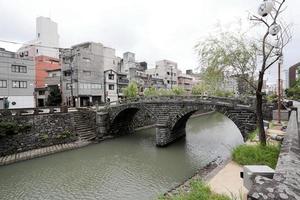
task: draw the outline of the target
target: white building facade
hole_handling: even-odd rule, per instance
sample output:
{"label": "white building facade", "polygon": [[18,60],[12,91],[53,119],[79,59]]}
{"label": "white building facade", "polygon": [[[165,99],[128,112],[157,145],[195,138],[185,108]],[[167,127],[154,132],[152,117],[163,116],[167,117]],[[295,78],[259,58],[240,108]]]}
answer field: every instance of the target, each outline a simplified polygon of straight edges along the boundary
{"label": "white building facade", "polygon": [[35,63],[33,57],[21,57],[16,53],[7,51],[4,49],[0,49],[0,109],[7,108],[31,108],[35,107],[34,91],[35,83]]}
{"label": "white building facade", "polygon": [[169,60],[159,60],[161,61],[157,61],[156,64],[155,68],[149,69],[146,70],[146,72],[155,78],[159,78],[164,80],[164,83],[168,89],[172,88],[173,86],[177,86],[178,84],[177,80],[178,78],[178,70],[177,63]]}
{"label": "white building facade", "polygon": [[39,17],[37,18],[36,19],[36,35],[35,39],[24,44],[18,51],[18,53],[22,56],[36,57],[41,55],[50,57],[55,58],[59,58],[59,42],[58,27],[57,23],[51,20],[50,18],[46,17]]}

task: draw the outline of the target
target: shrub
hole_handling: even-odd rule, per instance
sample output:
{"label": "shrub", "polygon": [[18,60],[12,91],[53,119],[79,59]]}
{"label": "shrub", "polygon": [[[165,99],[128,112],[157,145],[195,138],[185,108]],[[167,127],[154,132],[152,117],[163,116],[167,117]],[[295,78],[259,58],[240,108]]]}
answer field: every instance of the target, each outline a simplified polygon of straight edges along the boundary
{"label": "shrub", "polygon": [[0,137],[2,137],[10,135],[15,135],[21,132],[25,132],[31,129],[31,125],[28,124],[24,125],[20,125],[15,122],[0,122]]}
{"label": "shrub", "polygon": [[136,82],[130,82],[128,86],[125,88],[123,88],[123,92],[126,97],[133,98],[137,97],[138,93],[138,87]]}
{"label": "shrub", "polygon": [[152,86],[150,87],[145,89],[144,91],[144,95],[147,96],[158,96],[159,94],[158,90]]}
{"label": "shrub", "polygon": [[267,165],[272,168],[275,169],[277,162],[280,150],[280,149],[279,145],[271,145],[263,146],[259,144],[255,145],[241,145],[237,147],[233,150],[232,155],[233,160],[241,165]]}
{"label": "shrub", "polygon": [[186,91],[185,92],[184,88],[177,86],[175,86],[171,89],[173,94],[176,95],[184,95]]}
{"label": "shrub", "polygon": [[164,197],[158,198],[161,200],[228,200],[232,199],[225,195],[220,195],[212,192],[209,186],[205,185],[203,182],[199,181],[195,181],[191,183],[191,191],[188,193],[180,193],[180,194],[173,197],[172,198]]}

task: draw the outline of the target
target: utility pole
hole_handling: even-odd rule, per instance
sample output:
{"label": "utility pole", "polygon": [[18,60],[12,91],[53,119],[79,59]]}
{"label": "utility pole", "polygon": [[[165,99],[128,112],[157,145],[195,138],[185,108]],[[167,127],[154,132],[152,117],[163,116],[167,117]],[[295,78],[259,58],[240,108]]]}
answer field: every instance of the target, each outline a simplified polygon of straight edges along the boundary
{"label": "utility pole", "polygon": [[281,109],[280,111],[281,107],[281,76],[280,78],[281,72],[282,56],[282,54],[278,62],[278,123],[281,124]]}
{"label": "utility pole", "polygon": [[173,66],[171,66],[171,88],[172,90],[173,82]]}

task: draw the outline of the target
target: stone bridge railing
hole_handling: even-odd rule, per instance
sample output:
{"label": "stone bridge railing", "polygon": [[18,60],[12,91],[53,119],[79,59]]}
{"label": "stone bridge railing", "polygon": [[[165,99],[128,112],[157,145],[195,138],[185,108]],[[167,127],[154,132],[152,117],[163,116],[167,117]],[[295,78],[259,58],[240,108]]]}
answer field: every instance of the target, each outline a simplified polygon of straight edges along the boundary
{"label": "stone bridge railing", "polygon": [[24,115],[37,115],[44,114],[61,113],[67,113],[68,111],[68,107],[62,106],[64,107],[48,107],[32,108],[28,108],[10,109],[0,109],[0,116],[6,116],[13,115],[17,116]]}
{"label": "stone bridge railing", "polygon": [[132,103],[137,102],[155,102],[159,101],[163,102],[178,101],[198,101],[205,102],[213,104],[230,104],[235,107],[237,106],[246,107],[253,107],[255,106],[253,98],[248,98],[243,100],[236,98],[223,97],[209,96],[196,96],[192,95],[190,96],[142,96],[134,98],[130,98],[116,101],[108,102],[105,105],[106,108],[112,106],[116,106],[124,104]]}
{"label": "stone bridge railing", "polygon": [[288,125],[287,129],[287,133],[285,137],[281,146],[281,150],[275,171],[273,179],[269,179],[261,176],[257,176],[254,181],[254,185],[249,192],[248,196],[248,200],[262,200],[260,199],[269,200],[273,199],[280,200],[300,200],[300,129],[299,124],[297,118],[297,111],[292,111]]}

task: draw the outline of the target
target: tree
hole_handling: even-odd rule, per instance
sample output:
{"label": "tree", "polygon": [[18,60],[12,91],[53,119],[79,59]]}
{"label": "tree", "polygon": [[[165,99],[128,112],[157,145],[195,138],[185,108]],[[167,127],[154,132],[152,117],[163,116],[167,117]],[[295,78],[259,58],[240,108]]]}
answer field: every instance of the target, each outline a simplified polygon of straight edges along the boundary
{"label": "tree", "polygon": [[59,87],[57,86],[50,86],[49,89],[50,92],[47,100],[47,105],[50,106],[59,106],[61,104],[62,100],[62,98]]}
{"label": "tree", "polygon": [[192,94],[195,95],[206,95],[207,88],[205,84],[201,82],[202,83],[199,83],[193,86],[192,89]]}
{"label": "tree", "polygon": [[158,90],[152,86],[150,87],[145,89],[144,92],[144,96],[158,96],[159,94]]}
{"label": "tree", "polygon": [[251,85],[253,91],[256,87],[254,81],[254,77],[256,68],[257,58],[257,42],[253,41],[246,37],[246,34],[239,31],[231,32],[219,30],[215,35],[210,36],[204,40],[199,42],[196,47],[202,68],[202,79],[207,86],[208,92],[213,94],[217,93],[221,90],[221,86],[225,79],[231,78],[235,77],[239,84],[240,90],[239,92],[250,93],[252,90],[241,86],[243,82],[247,82],[247,85]]}
{"label": "tree", "polygon": [[[263,96],[262,89],[265,72],[275,63],[281,58],[283,49],[291,39],[289,27],[284,24],[279,18],[280,14],[284,11],[283,6],[286,0],[264,1],[259,11],[264,17],[261,17],[254,15],[250,19],[255,22],[255,25],[262,25],[265,30],[262,39],[255,41],[248,39],[245,34],[241,34],[241,32],[237,32],[237,34],[226,32],[210,38],[202,42],[199,42],[196,46],[200,59],[202,65],[207,68],[211,68],[216,71],[219,70],[220,72],[229,71],[233,74],[237,75],[251,86],[256,96],[256,111],[260,142],[262,145],[266,145],[266,136],[264,131],[262,105],[263,105]],[[255,82],[255,75],[257,62],[261,64],[258,74],[257,80]],[[268,8],[273,7],[266,14],[261,11],[266,8],[266,4],[268,4]]]}
{"label": "tree", "polygon": [[184,95],[186,93],[185,89],[179,86],[173,86],[173,88],[171,89],[174,95]]}
{"label": "tree", "polygon": [[133,98],[137,97],[138,93],[138,87],[136,82],[132,81],[133,82],[130,82],[128,86],[125,88],[123,88],[123,93],[125,96],[126,97]]}
{"label": "tree", "polygon": [[[261,65],[259,69],[259,72],[257,84],[255,92],[256,96],[256,111],[259,133],[259,137],[261,145],[266,145],[266,136],[264,128],[263,117],[263,112],[262,108],[263,102],[263,95],[262,91],[264,76],[265,72],[282,57],[282,53],[285,46],[287,45],[291,38],[291,35],[289,25],[285,25],[279,17],[284,10],[283,6],[286,0],[280,0],[272,1],[268,0],[268,2],[264,2],[260,8],[259,12],[262,14],[262,17],[254,15],[250,18],[253,21],[258,25],[262,25],[265,30],[263,36],[261,40],[259,40],[261,44]],[[266,3],[273,3],[272,8],[273,7],[269,13],[265,12],[265,13],[261,12],[266,8]],[[274,40],[274,36],[277,42],[272,44],[272,40]]]}

